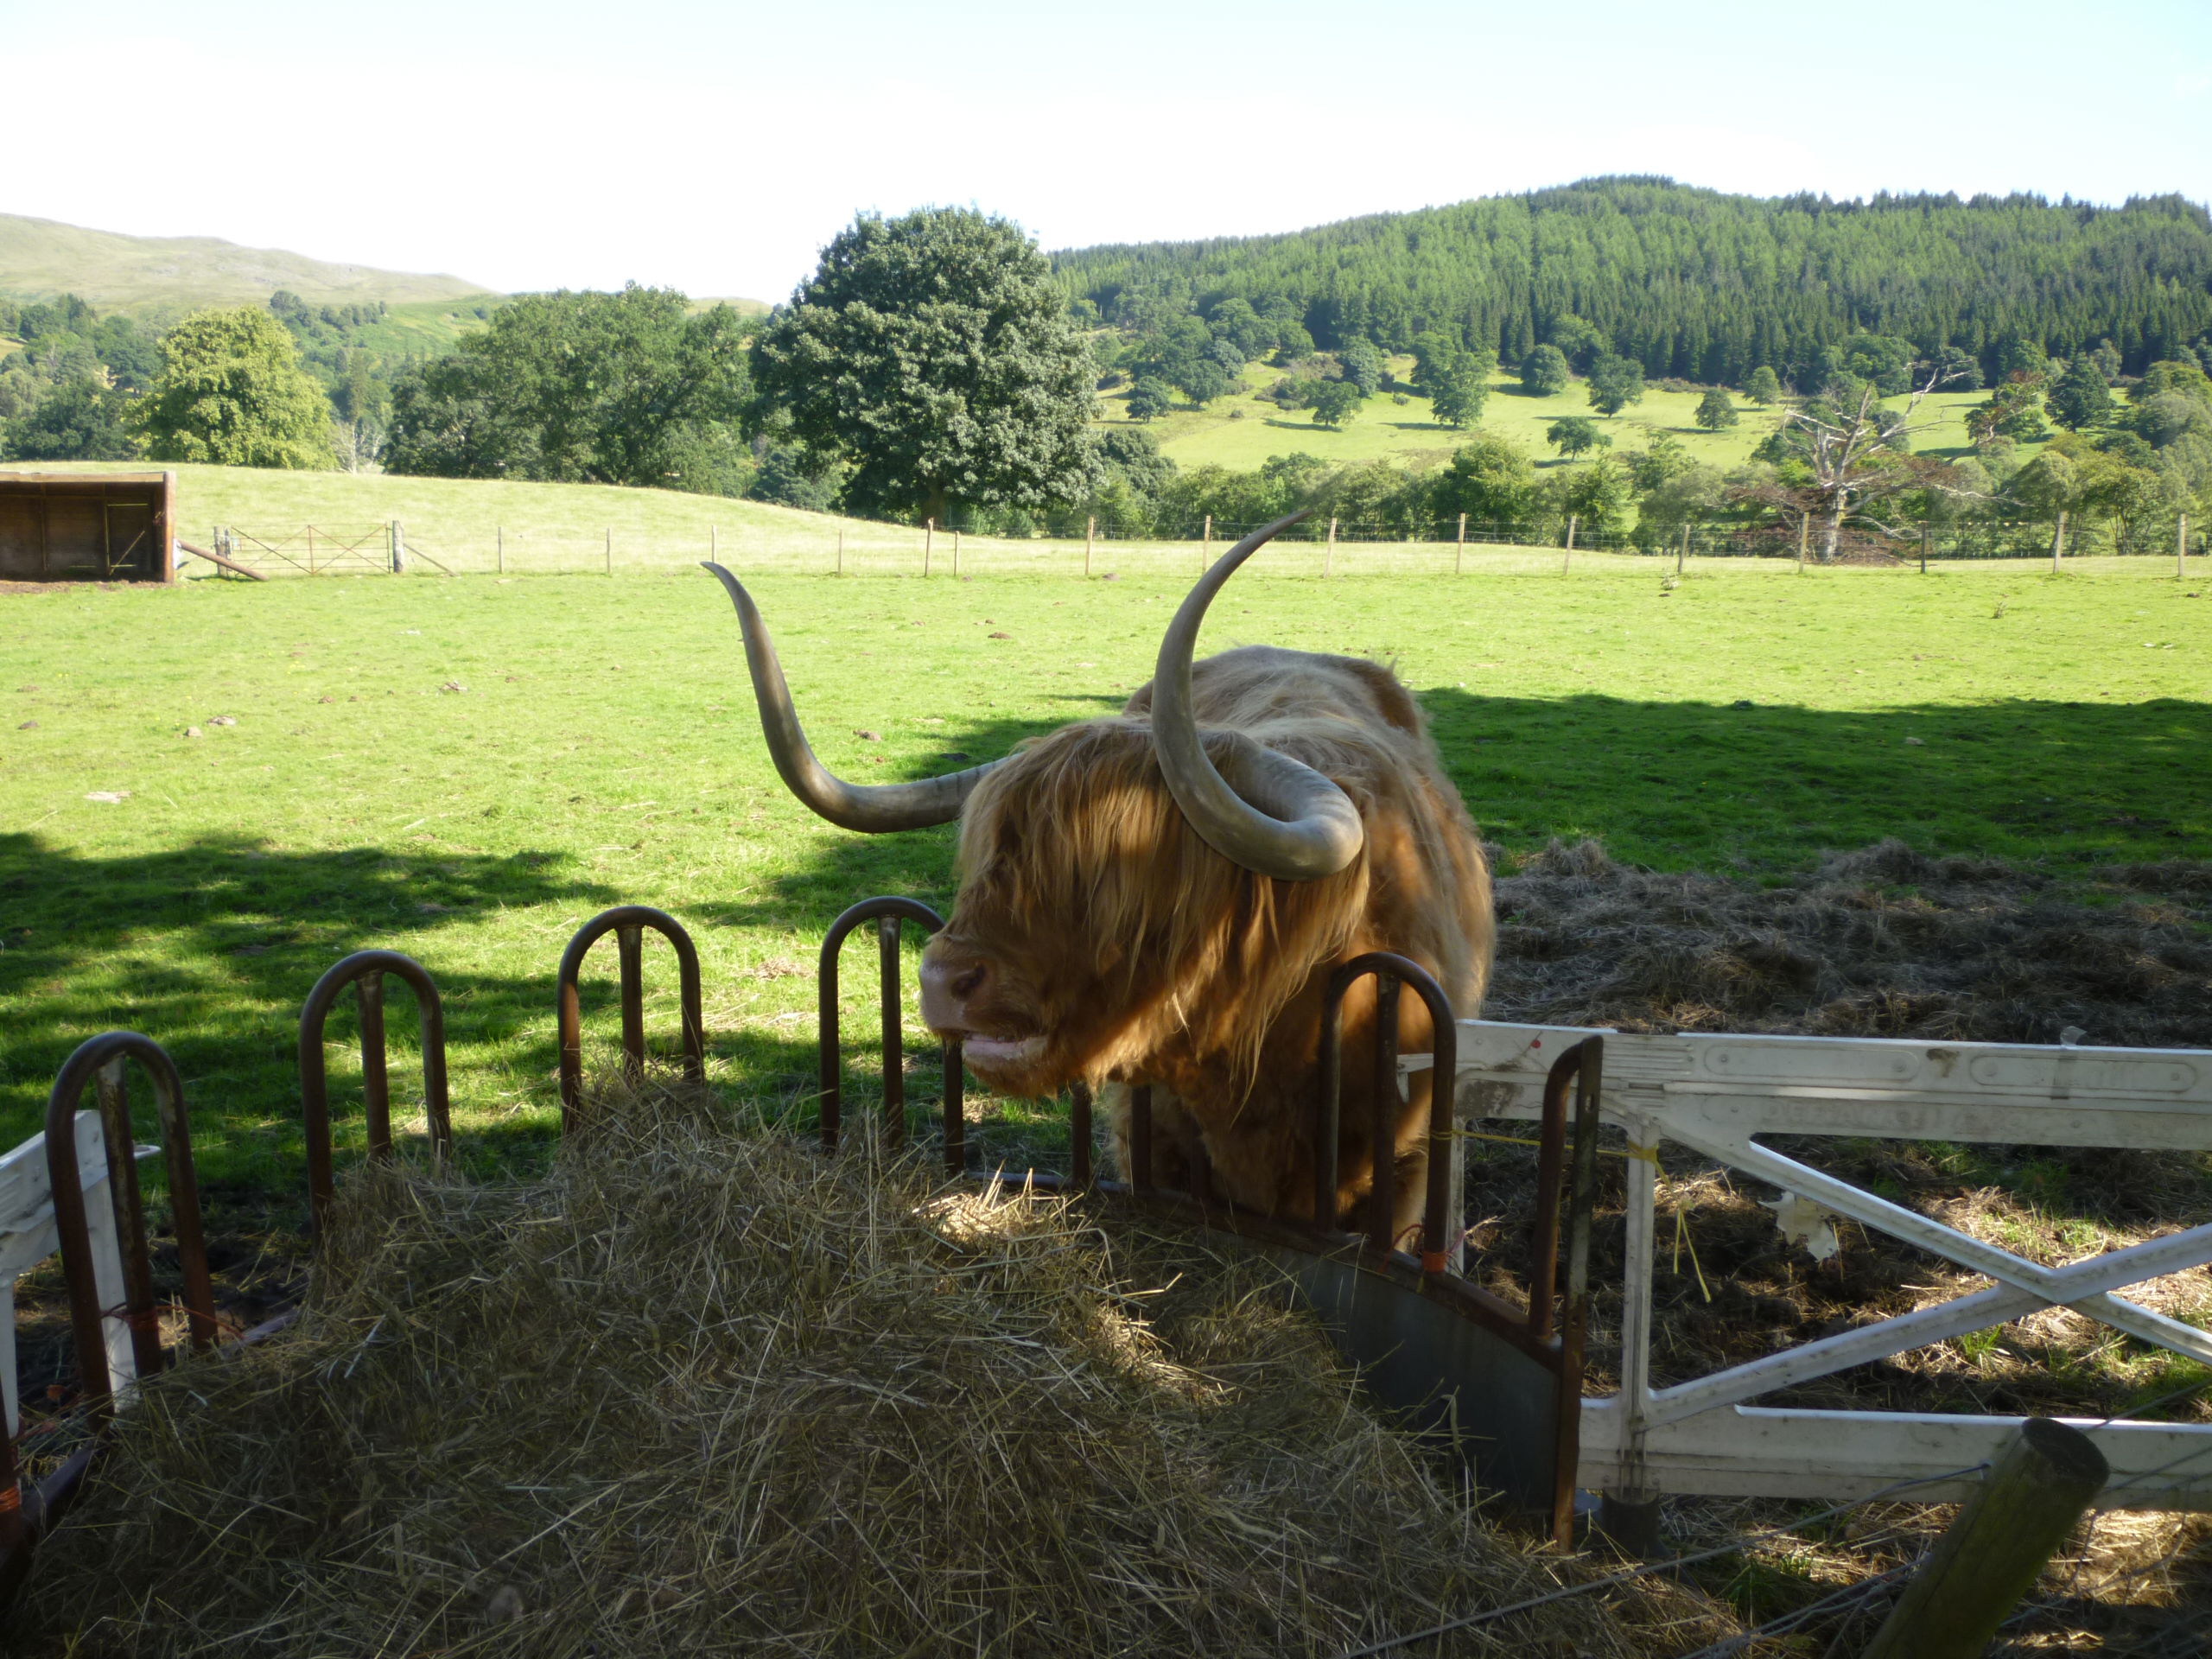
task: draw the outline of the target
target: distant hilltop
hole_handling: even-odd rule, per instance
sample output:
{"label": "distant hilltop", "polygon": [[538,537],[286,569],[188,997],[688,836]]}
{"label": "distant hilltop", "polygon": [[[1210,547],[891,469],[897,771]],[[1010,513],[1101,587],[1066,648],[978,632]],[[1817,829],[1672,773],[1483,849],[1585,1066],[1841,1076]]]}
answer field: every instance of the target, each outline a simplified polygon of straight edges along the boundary
{"label": "distant hilltop", "polygon": [[100,309],[164,319],[200,306],[264,303],[277,289],[288,289],[315,304],[433,302],[483,299],[490,293],[484,285],[453,276],[392,272],[362,265],[331,263],[283,251],[248,248],[212,237],[146,238],[89,229],[35,218],[0,214],[0,292],[28,300],[74,293]]}

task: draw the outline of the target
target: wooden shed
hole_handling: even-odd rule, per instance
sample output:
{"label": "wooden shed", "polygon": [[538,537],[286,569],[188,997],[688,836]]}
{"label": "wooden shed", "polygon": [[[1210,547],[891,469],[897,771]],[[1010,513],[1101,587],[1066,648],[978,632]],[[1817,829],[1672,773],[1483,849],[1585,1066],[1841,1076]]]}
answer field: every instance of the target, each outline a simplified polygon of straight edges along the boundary
{"label": "wooden shed", "polygon": [[0,581],[101,581],[169,582],[175,580],[175,475],[174,472],[97,473],[0,470]]}

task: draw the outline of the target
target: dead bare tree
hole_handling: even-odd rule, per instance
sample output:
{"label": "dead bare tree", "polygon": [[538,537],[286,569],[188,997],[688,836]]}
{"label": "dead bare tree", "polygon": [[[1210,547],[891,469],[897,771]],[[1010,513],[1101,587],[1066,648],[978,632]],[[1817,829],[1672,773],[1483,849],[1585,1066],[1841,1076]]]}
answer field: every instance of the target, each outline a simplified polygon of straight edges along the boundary
{"label": "dead bare tree", "polygon": [[1893,541],[1909,534],[1877,516],[1878,505],[1909,492],[1932,489],[1952,494],[1963,494],[1944,464],[1904,452],[1900,440],[1938,423],[1933,419],[1914,419],[1919,409],[1944,378],[1940,369],[1931,368],[1927,381],[1912,391],[1902,412],[1884,409],[1873,384],[1863,384],[1854,400],[1808,399],[1783,411],[1781,430],[1799,435],[1802,460],[1812,475],[1808,483],[1786,492],[1788,511],[1808,517],[1820,528],[1819,563],[1834,563],[1847,526],[1865,526]]}

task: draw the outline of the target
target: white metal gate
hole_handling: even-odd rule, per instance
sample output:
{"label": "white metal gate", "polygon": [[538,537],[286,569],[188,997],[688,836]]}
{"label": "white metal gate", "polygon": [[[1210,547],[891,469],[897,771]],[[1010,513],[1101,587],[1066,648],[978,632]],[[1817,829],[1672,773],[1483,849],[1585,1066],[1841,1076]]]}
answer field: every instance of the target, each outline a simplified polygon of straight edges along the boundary
{"label": "white metal gate", "polygon": [[[2058,1306],[2212,1366],[2212,1335],[2114,1294],[2131,1284],[2212,1262],[2212,1224],[2052,1268],[2031,1262],[1759,1145],[1758,1136],[1780,1134],[2212,1152],[2212,1052],[1713,1034],[1654,1035],[1605,1032],[1604,1121],[1626,1131],[1630,1151],[1620,1393],[1584,1402],[1579,1484],[1637,1502],[1664,1492],[1852,1499],[1902,1481],[1950,1474],[1990,1460],[2018,1431],[2019,1417],[1772,1408],[1745,1403],[1771,1391]],[[1797,1214],[1816,1230],[1822,1211],[1900,1239],[1996,1281],[1988,1288],[1668,1388],[1649,1385],[1657,1147],[1672,1141],[1804,1201]],[[2212,1426],[2072,1420],[2095,1441],[2113,1471],[2101,1506],[2156,1510],[2212,1510]],[[1457,1105],[1461,1120],[1535,1118],[1549,1062],[1595,1029],[1468,1020],[1459,1022]],[[1974,1475],[1920,1489],[1916,1500],[1948,1501],[1972,1490]],[[1429,1063],[1415,1054],[1401,1061],[1408,1071]]]}

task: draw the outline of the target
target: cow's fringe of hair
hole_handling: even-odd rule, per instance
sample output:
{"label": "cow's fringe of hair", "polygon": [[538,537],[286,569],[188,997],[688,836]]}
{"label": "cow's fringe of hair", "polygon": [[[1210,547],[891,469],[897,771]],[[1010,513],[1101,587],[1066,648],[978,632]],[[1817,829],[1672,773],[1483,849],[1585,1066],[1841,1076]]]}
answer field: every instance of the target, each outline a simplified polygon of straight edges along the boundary
{"label": "cow's fringe of hair", "polygon": [[[1323,963],[1375,942],[1357,938],[1368,921],[1377,825],[1403,830],[1418,868],[1454,874],[1444,886],[1478,893],[1486,918],[1487,894],[1471,831],[1454,791],[1439,777],[1417,707],[1386,670],[1359,661],[1249,650],[1200,664],[1196,689],[1200,718],[1245,733],[1335,779],[1370,825],[1370,849],[1339,874],[1307,882],[1265,879],[1239,867],[1198,837],[1169,795],[1157,764],[1142,692],[1122,717],[1072,725],[1033,740],[977,788],[963,815],[959,925],[995,918],[1079,915],[1083,936],[1032,947],[1094,967],[1108,998],[1133,1014],[1090,1070],[1138,1066],[1176,1040],[1225,1064],[1236,1097],[1249,1090],[1271,1027]],[[1478,997],[1488,950],[1473,953],[1447,902],[1433,951],[1406,939],[1389,942],[1425,956],[1452,995]],[[1205,739],[1218,766],[1233,740],[1217,729]]]}

